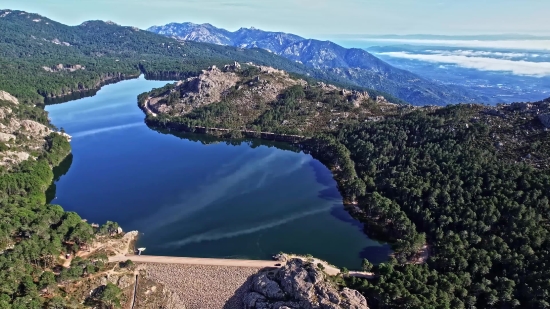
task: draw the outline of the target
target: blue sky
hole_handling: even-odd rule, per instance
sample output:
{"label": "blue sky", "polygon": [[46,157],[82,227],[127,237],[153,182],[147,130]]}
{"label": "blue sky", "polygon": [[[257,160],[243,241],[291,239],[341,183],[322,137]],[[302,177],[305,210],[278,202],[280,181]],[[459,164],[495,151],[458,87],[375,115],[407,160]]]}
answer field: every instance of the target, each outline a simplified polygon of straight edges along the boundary
{"label": "blue sky", "polygon": [[336,34],[475,34],[512,33],[550,35],[550,26],[547,22],[547,15],[550,10],[550,0],[2,0],[1,0],[0,8],[11,9],[18,9],[37,13],[67,24],[74,25],[92,19],[111,20],[120,24],[146,28],[153,25],[160,25],[172,22],[183,22],[208,23],[231,30],[252,26],[267,30],[290,32],[306,36],[328,36]]}

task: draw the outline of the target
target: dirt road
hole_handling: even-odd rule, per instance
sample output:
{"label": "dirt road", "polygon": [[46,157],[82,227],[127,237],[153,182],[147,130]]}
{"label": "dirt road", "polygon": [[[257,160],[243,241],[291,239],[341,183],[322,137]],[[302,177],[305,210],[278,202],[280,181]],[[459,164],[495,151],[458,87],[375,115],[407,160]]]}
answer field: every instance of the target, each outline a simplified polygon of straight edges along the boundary
{"label": "dirt road", "polygon": [[150,263],[173,264],[201,265],[220,266],[249,267],[255,268],[276,267],[281,267],[275,265],[282,263],[277,261],[255,260],[223,259],[205,258],[179,257],[158,256],[142,255],[129,255],[127,256],[115,256],[109,258],[109,262],[122,262],[128,260],[128,259],[138,263]]}
{"label": "dirt road", "polygon": [[[143,255],[134,255],[122,256],[117,256],[109,257],[109,262],[122,262],[128,260],[139,263],[177,264],[196,265],[223,266],[259,268],[276,268],[281,266],[284,262],[277,261],[259,260],[222,259],[208,258],[176,257]],[[340,273],[339,269],[323,261],[314,258],[314,263],[322,263],[324,266],[324,271],[329,275],[334,276]],[[366,278],[374,278],[375,274],[370,272],[350,271],[348,275],[350,276]],[[298,257],[306,260],[308,259],[302,257]]]}
{"label": "dirt road", "polygon": [[151,98],[149,98],[145,101],[144,106],[145,111],[146,109],[146,113],[150,113],[150,114],[155,117],[158,115],[152,111],[149,107],[149,103]]}

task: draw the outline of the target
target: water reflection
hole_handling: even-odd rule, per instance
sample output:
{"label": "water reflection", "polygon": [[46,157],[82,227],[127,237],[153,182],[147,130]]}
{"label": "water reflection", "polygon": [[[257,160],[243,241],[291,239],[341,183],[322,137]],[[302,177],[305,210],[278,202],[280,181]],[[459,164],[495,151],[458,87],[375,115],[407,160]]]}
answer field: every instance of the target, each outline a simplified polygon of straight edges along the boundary
{"label": "water reflection", "polygon": [[57,168],[55,184],[49,191],[49,198],[69,211],[75,211],[90,222],[102,223],[108,220],[117,221],[127,230],[138,230],[142,233],[138,244],[147,248],[147,253],[157,255],[267,259],[279,251],[315,255],[336,265],[357,268],[361,265],[361,256],[369,254],[371,260],[385,259],[388,255],[377,257],[385,250],[364,250],[381,244],[368,238],[345,211],[335,182],[329,170],[295,145],[254,139],[225,140],[213,136],[152,130],[143,123],[144,115],[137,105],[136,95],[166,83],[147,81],[141,78],[103,87],[95,96],[66,103],[47,106],[52,122],[73,136],[72,145],[74,157],[70,157]]}
{"label": "water reflection", "polygon": [[55,200],[56,196],[56,183],[60,180],[62,176],[66,175],[70,168],[72,164],[73,160],[73,155],[71,152],[59,165],[53,168],[54,177],[52,182],[46,191],[46,200],[48,204]]}

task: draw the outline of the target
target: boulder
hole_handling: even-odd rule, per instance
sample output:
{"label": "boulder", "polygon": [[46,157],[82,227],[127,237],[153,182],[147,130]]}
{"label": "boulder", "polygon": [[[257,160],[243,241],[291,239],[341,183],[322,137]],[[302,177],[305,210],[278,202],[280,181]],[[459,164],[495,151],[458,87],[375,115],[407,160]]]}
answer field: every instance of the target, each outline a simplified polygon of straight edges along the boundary
{"label": "boulder", "polygon": [[20,127],[25,131],[32,134],[34,136],[42,136],[42,137],[47,135],[50,134],[51,130],[46,126],[35,121],[31,120],[24,120],[20,121]]}
{"label": "boulder", "polygon": [[276,282],[268,278],[266,274],[262,274],[255,276],[252,285],[252,289],[257,292],[265,296],[270,299],[280,300],[284,300],[285,295],[284,293]]}
{"label": "boulder", "polygon": [[344,288],[342,292],[341,293],[341,300],[342,300],[341,304],[342,304],[344,308],[368,308],[366,300],[363,295],[361,295],[358,291],[347,288]]}
{"label": "boulder", "polygon": [[348,98],[348,99],[355,107],[359,107],[361,103],[369,99],[370,99],[370,95],[366,92],[352,91]]}
{"label": "boulder", "polygon": [[244,307],[245,309],[262,308],[263,304],[265,304],[267,300],[263,295],[252,291],[253,292],[246,293],[244,296],[243,301]]}
{"label": "boulder", "polygon": [[13,96],[7,92],[3,91],[0,90],[0,101],[7,101],[11,102],[15,104],[19,104],[18,99]]}
{"label": "boulder", "polygon": [[384,98],[386,97],[381,96],[377,96],[376,98],[376,102],[379,103],[390,103]]}
{"label": "boulder", "polygon": [[291,259],[286,264],[275,273],[260,273],[254,276],[251,280],[249,291],[244,294],[243,301],[246,309],[344,309],[368,309],[366,299],[357,291],[345,288],[340,291],[328,281],[324,273],[314,265],[299,259]]}
{"label": "boulder", "polygon": [[16,140],[16,136],[12,134],[2,133],[0,131],[0,142],[7,142],[11,140]]}
{"label": "boulder", "polygon": [[1,108],[0,106],[0,119],[8,118],[6,117],[12,113],[12,110],[8,107]]}

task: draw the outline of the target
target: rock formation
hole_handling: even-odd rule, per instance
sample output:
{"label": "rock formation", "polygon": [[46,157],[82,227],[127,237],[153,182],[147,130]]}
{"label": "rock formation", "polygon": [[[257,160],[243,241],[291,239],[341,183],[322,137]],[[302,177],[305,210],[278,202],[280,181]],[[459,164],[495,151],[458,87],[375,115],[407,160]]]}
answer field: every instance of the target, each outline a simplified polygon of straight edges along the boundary
{"label": "rock formation", "polygon": [[7,92],[3,91],[0,90],[0,101],[8,101],[14,103],[14,104],[18,104],[19,103],[17,98],[16,98]]}
{"label": "rock formation", "polygon": [[[57,72],[66,71],[73,72],[79,70],[85,70],[85,66],[79,65],[80,64],[72,65],[68,65],[66,66],[62,64],[60,64],[50,67],[45,66],[41,67],[46,71],[51,72]],[[63,42],[63,43],[68,44],[68,43]]]}
{"label": "rock formation", "polygon": [[225,100],[230,94],[240,90],[239,95],[230,100],[234,107],[250,105],[255,105],[262,101],[266,104],[276,99],[280,92],[288,87],[299,83],[304,85],[306,81],[292,79],[286,72],[269,67],[256,65],[248,63],[247,66],[257,68],[260,74],[251,79],[240,74],[241,65],[236,62],[230,65],[225,65],[221,70],[215,66],[203,71],[199,75],[177,83],[175,89],[162,97],[151,98],[147,106],[156,114],[162,114],[183,115],[195,108],[207,105]]}
{"label": "rock formation", "polygon": [[342,308],[351,309],[368,309],[366,299],[357,291],[346,288],[340,291],[326,280],[326,276],[322,271],[312,264],[305,262],[300,259],[290,259],[286,265],[278,270],[274,273],[259,273],[252,278],[249,290],[243,297],[244,309],[251,309],[337,309]]}

